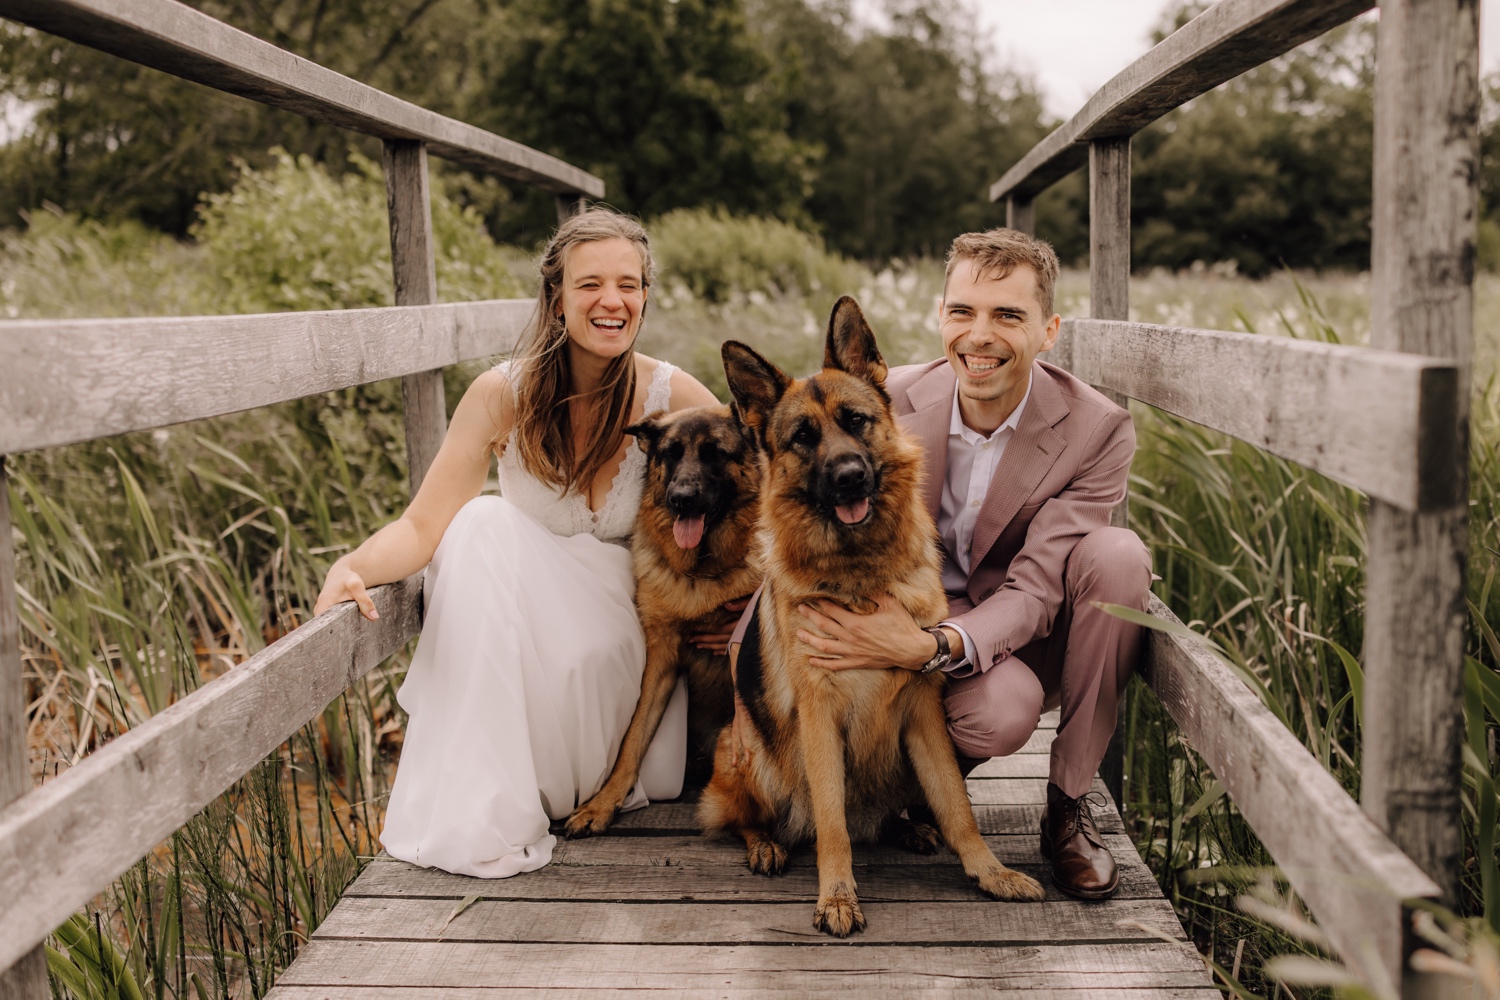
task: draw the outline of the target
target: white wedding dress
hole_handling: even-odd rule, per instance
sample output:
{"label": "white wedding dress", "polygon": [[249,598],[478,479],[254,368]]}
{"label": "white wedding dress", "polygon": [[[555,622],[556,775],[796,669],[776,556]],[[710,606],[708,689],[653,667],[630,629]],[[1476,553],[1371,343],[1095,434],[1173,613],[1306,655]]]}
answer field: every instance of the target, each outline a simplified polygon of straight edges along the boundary
{"label": "white wedding dress", "polygon": [[[380,840],[394,858],[461,874],[498,879],[542,867],[550,860],[555,840],[547,820],[565,818],[606,780],[639,695],[644,662],[644,641],[634,605],[634,583],[628,540],[641,499],[646,456],[631,441],[609,493],[596,514],[579,493],[564,494],[527,473],[511,437],[497,463],[501,496],[483,495],[465,505],[450,524],[425,574],[425,624],[398,701],[410,717]],[[642,776],[625,805],[626,810],[680,794],[686,757],[686,688],[680,683],[642,764]],[[669,408],[671,365],[657,367],[647,391],[645,413]]]}

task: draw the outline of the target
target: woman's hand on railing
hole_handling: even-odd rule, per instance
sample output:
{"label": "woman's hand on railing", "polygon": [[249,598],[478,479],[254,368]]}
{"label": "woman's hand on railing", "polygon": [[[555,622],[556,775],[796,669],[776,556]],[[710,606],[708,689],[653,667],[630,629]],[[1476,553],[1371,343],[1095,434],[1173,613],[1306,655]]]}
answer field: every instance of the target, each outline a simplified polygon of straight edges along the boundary
{"label": "woman's hand on railing", "polygon": [[315,617],[337,604],[349,601],[355,602],[366,619],[378,621],[379,615],[360,575],[341,562],[336,562],[329,572],[314,609]]}

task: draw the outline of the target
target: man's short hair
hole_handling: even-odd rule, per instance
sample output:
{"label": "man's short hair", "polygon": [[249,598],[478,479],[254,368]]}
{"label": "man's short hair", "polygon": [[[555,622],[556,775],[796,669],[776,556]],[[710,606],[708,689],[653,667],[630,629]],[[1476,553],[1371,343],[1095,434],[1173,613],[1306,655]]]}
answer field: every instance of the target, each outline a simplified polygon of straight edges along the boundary
{"label": "man's short hair", "polygon": [[973,261],[981,275],[998,280],[1006,277],[1019,265],[1029,266],[1035,274],[1038,301],[1042,308],[1044,321],[1053,315],[1055,291],[1060,269],[1056,253],[1050,244],[1015,229],[1001,227],[987,231],[961,234],[953,241],[948,255],[944,281],[944,295],[952,272],[961,260]]}

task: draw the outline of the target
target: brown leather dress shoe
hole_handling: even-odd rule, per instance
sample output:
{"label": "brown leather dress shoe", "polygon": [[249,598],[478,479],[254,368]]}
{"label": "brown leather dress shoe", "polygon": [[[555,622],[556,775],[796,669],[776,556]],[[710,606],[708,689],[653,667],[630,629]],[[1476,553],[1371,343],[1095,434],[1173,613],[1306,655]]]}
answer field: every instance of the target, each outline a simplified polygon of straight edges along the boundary
{"label": "brown leather dress shoe", "polygon": [[1086,900],[1105,899],[1114,893],[1118,884],[1118,871],[1113,858],[1105,846],[1091,813],[1087,796],[1069,799],[1056,784],[1049,783],[1047,809],[1041,821],[1041,854],[1052,862],[1054,882],[1067,895]]}

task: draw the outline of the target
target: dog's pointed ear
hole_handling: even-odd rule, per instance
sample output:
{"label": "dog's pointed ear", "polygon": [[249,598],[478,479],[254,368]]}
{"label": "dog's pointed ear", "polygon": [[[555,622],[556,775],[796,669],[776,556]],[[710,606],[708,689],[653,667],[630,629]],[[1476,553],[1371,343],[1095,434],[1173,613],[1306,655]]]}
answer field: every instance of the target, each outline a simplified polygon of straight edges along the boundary
{"label": "dog's pointed ear", "polygon": [[635,437],[643,451],[649,455],[654,452],[666,430],[667,410],[658,410],[644,416],[642,420],[625,428],[623,433]]}
{"label": "dog's pointed ear", "polygon": [[877,346],[874,334],[855,299],[845,294],[835,303],[830,319],[823,367],[837,369],[863,379],[882,389],[888,370]]}
{"label": "dog's pointed ear", "polygon": [[770,412],[782,398],[791,382],[790,378],[747,345],[731,340],[723,343],[721,350],[727,382],[734,401],[734,412],[742,424],[761,437]]}

